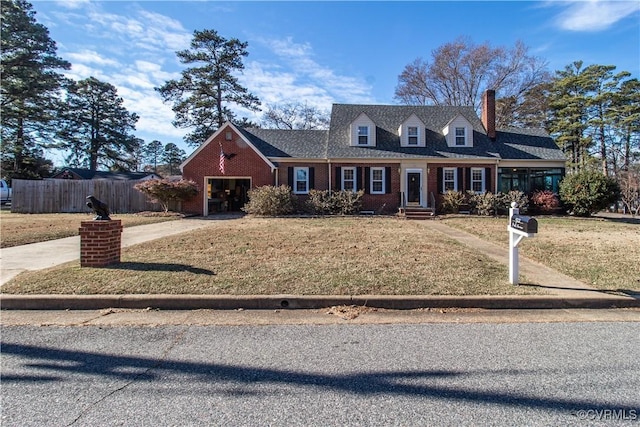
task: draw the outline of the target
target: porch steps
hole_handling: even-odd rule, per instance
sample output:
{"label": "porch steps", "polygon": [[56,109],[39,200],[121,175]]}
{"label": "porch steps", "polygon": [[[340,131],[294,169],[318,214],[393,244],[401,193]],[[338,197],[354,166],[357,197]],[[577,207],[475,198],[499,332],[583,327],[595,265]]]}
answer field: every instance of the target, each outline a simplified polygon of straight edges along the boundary
{"label": "porch steps", "polygon": [[407,207],[399,209],[399,217],[410,220],[424,220],[433,218],[435,216],[435,212],[433,208],[415,207]]}

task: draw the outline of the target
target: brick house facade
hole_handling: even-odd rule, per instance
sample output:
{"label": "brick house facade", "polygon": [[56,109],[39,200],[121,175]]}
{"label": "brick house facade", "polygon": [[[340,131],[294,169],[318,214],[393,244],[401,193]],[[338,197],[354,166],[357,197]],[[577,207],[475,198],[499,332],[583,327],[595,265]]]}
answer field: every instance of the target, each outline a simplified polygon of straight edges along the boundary
{"label": "brick house facade", "polygon": [[363,105],[335,104],[332,110],[329,130],[285,130],[240,128],[228,121],[181,164],[183,177],[195,181],[201,189],[198,197],[182,205],[188,213],[206,215],[223,210],[239,210],[246,201],[248,189],[266,185],[287,185],[302,199],[311,189],[326,190],[364,190],[363,209],[379,213],[391,213],[408,206],[436,209],[442,194],[448,190],[484,192],[519,190],[529,193],[539,189],[557,190],[558,182],[564,174],[565,156],[548,134],[538,129],[495,129],[495,93],[488,90],[483,98],[483,110],[480,118],[471,107]]}

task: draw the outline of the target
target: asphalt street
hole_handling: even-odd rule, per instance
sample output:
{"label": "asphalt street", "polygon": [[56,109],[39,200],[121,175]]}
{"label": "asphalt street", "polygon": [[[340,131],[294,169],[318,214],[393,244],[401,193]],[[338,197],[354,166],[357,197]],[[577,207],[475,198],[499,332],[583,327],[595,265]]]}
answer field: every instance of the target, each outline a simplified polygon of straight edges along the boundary
{"label": "asphalt street", "polygon": [[73,426],[149,425],[166,426],[290,426],[547,425],[590,425],[614,420],[638,426],[640,415],[640,345],[637,322],[557,322],[549,323],[479,323],[238,325],[82,326],[2,326],[2,426]]}

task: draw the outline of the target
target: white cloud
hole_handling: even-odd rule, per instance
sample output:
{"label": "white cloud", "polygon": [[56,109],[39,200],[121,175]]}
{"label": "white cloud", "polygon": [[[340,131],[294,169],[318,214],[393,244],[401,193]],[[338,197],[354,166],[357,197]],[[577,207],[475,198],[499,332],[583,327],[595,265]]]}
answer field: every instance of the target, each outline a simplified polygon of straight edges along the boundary
{"label": "white cloud", "polygon": [[83,7],[89,4],[90,0],[63,0],[59,1],[54,2],[59,6],[63,8],[70,9],[78,9]]}
{"label": "white cloud", "polygon": [[65,53],[65,59],[66,59],[75,64],[78,63],[86,63],[93,64],[101,66],[118,66],[119,62],[113,59],[105,57],[95,51],[86,49],[88,50],[82,50],[78,52],[69,52]]}
{"label": "white cloud", "polygon": [[588,1],[574,1],[567,3],[559,3],[567,7],[557,18],[557,24],[563,29],[573,31],[588,31],[593,32],[607,29],[614,24],[632,14],[640,11],[640,2],[636,1],[610,1],[590,0]]}
{"label": "white cloud", "polygon": [[[328,109],[333,102],[364,103],[372,103],[371,86],[365,80],[354,77],[337,74],[334,70],[317,62],[314,58],[312,46],[307,43],[295,43],[290,37],[283,39],[260,40],[265,46],[269,47],[276,56],[279,62],[286,66],[289,71],[286,73],[265,71],[265,66],[258,63],[253,64],[253,72],[256,73],[258,68],[262,68],[262,73],[269,76],[262,82],[268,85],[271,81],[271,87],[255,85],[263,92],[271,92],[270,95],[284,96],[278,101],[297,100],[303,99],[313,105]],[[259,77],[254,74],[254,78]]]}

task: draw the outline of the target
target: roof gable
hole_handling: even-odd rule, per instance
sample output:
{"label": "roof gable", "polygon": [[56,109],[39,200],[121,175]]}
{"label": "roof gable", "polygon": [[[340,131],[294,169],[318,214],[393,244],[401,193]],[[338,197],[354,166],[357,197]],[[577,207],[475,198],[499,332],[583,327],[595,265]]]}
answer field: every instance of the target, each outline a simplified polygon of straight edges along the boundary
{"label": "roof gable", "polygon": [[276,167],[252,142],[246,135],[246,134],[230,122],[228,121],[218,129],[187,158],[181,163],[180,168],[181,170],[206,147],[210,144],[221,134],[230,129],[240,136],[241,139],[259,155],[271,169],[275,169]]}

